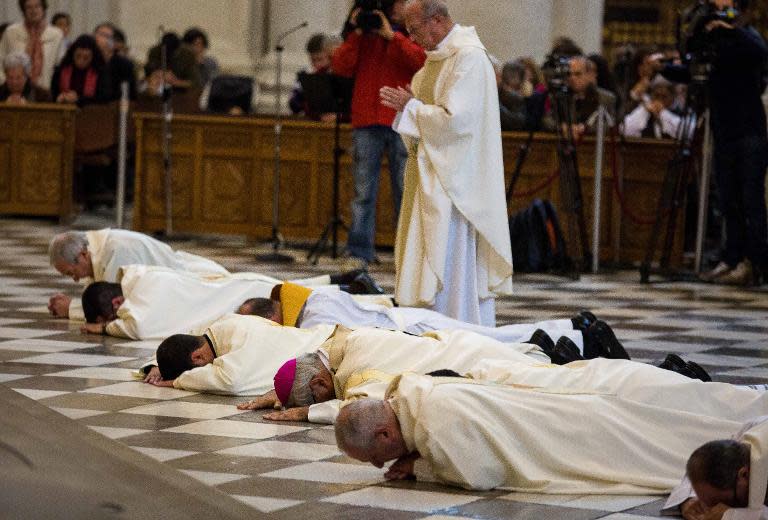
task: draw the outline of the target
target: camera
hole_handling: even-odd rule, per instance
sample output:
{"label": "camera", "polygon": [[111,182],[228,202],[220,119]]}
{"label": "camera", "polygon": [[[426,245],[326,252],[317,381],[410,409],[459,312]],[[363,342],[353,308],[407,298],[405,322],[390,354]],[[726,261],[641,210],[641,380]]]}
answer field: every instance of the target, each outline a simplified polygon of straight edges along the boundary
{"label": "camera", "polygon": [[706,26],[713,21],[721,21],[731,24],[735,23],[741,15],[740,11],[734,8],[720,10],[708,0],[699,0],[683,12],[680,21],[680,32],[678,36],[680,41],[680,50],[682,57],[694,53],[708,53],[713,41],[713,36],[706,31]]}
{"label": "camera", "polygon": [[387,14],[394,4],[394,0],[356,0],[355,7],[360,9],[357,19],[357,27],[366,32],[375,32],[382,28],[382,21],[379,15],[373,12],[377,10]]}
{"label": "camera", "polygon": [[546,81],[549,90],[554,91],[567,88],[570,71],[570,56],[555,54],[551,54],[546,57],[546,60],[542,66],[542,72]]}

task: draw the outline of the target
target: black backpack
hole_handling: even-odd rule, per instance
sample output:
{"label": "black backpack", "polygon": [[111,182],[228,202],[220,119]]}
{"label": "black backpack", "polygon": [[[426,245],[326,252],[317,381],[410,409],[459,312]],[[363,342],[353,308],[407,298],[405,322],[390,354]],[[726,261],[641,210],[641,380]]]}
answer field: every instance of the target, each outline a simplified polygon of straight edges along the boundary
{"label": "black backpack", "polygon": [[521,210],[509,219],[514,269],[518,272],[540,272],[564,270],[568,268],[569,262],[566,250],[565,242],[555,209],[548,200],[535,199],[530,206]]}

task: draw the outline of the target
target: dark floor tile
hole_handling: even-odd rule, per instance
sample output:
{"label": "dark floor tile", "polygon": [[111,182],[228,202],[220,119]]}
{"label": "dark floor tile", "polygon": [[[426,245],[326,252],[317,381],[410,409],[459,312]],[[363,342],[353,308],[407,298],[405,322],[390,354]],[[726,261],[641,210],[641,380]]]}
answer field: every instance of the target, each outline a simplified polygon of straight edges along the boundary
{"label": "dark floor tile", "polygon": [[[235,456],[216,453],[200,453],[191,456],[169,461],[169,464],[177,469],[183,469],[212,472],[257,475],[296,465],[296,461],[290,461],[282,459],[273,459],[254,457]],[[288,481],[298,485],[298,481]]]}
{"label": "dark floor tile", "polygon": [[256,442],[252,439],[227,437],[208,435],[198,435],[182,433],[177,433],[161,431],[154,431],[121,438],[120,440],[126,444],[137,447],[146,447],[181,450],[189,450],[201,452],[210,452]]}
{"label": "dark floor tile", "polygon": [[[293,499],[300,497],[306,500],[315,500],[340,494],[364,487],[360,485],[337,484],[270,478],[256,475],[248,478],[217,486],[222,491],[230,494],[276,498]],[[238,473],[235,471],[228,471],[228,473]],[[280,459],[266,459],[276,461]]]}
{"label": "dark floor tile", "polygon": [[493,499],[475,502],[456,509],[453,514],[475,518],[506,518],[518,520],[590,520],[606,516],[606,512],[552,506],[522,503],[499,499]]}
{"label": "dark floor tile", "polygon": [[94,426],[102,426],[118,428],[133,428],[151,430],[161,430],[200,421],[197,419],[192,419],[141,414],[132,414],[116,412],[117,413],[107,413],[95,416],[84,418],[79,420],[81,423]]}
{"label": "dark floor tile", "polygon": [[277,519],[294,519],[304,516],[307,510],[311,510],[312,520],[357,520],[361,519],[370,520],[414,520],[426,517],[426,514],[374,508],[343,505],[324,502],[314,502],[310,504],[299,505],[272,513],[269,517]]}
{"label": "dark floor tile", "polygon": [[22,388],[48,390],[67,391],[74,392],[94,387],[109,385],[116,382],[112,380],[79,378],[40,376],[35,376],[12,382],[15,388]]}
{"label": "dark floor tile", "polygon": [[157,403],[156,400],[140,398],[84,393],[71,394],[47,398],[40,401],[42,403],[52,407],[77,408],[95,410],[114,411],[123,410],[147,404]]}

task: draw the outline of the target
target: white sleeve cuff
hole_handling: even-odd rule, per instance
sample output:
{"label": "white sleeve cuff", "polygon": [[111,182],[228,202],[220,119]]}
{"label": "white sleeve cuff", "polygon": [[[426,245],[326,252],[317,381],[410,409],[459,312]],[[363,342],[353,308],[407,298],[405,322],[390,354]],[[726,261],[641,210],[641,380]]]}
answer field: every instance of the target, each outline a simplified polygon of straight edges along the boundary
{"label": "white sleeve cuff", "polygon": [[337,399],[311,405],[308,412],[308,421],[312,423],[329,424],[334,424],[337,416],[341,407],[341,401]]}
{"label": "white sleeve cuff", "polygon": [[398,113],[393,124],[393,129],[397,132],[403,135],[419,139],[420,135],[416,119],[416,112],[424,104],[415,98],[410,99],[402,111]]}

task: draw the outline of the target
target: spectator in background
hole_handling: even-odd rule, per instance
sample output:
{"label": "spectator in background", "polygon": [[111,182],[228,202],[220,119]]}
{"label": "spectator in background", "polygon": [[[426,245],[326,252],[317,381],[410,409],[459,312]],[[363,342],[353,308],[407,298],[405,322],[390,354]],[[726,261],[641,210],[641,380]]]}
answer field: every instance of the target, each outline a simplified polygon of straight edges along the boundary
{"label": "spectator in background", "polygon": [[[127,39],[125,34],[120,28],[114,27],[114,52],[118,55],[130,60],[129,53],[129,48],[127,44]],[[133,61],[131,60],[131,61],[133,65]]]}
{"label": "spectator in background", "polygon": [[89,35],[81,35],[72,44],[54,73],[51,85],[51,96],[58,103],[72,103],[81,106],[93,103],[108,101],[107,83],[104,72],[104,60],[95,39]]}
{"label": "spectator in background", "polygon": [[115,29],[114,25],[108,22],[104,22],[96,26],[93,35],[97,45],[105,62],[103,71],[105,94],[107,99],[111,101],[116,100],[121,98],[121,84],[125,81],[129,86],[129,95],[130,99],[136,99],[136,80],[133,63],[126,58],[115,53],[114,46],[114,39]]}
{"label": "spectator in background", "polygon": [[[0,60],[4,60],[5,56],[15,51],[26,52],[31,61],[30,78],[33,84],[45,89],[49,88],[54,69],[61,54],[60,49],[63,37],[61,30],[48,24],[45,17],[48,4],[46,0],[19,0],[18,5],[23,14],[24,18],[22,22],[14,23],[7,28],[0,42]],[[0,82],[5,81],[4,73],[0,72]]]}
{"label": "spectator in background", "polygon": [[520,61],[506,62],[501,69],[501,81],[499,87],[499,102],[502,131],[518,131],[526,128],[527,119],[526,94],[532,94],[532,86],[526,80],[526,68]]}
{"label": "spectator in background", "polygon": [[534,93],[544,94],[547,90],[547,88],[541,69],[532,57],[521,57],[518,61],[524,65],[526,72],[525,78],[527,83],[531,85],[533,90],[530,95]]}
{"label": "spectator in background", "polygon": [[[574,137],[578,139],[586,133],[591,132],[595,129],[596,123],[595,114],[600,106],[604,107],[611,119],[615,120],[616,97],[612,93],[597,86],[597,69],[593,62],[584,56],[574,56],[569,59],[569,71],[568,84],[571,94],[571,107],[570,112],[572,116],[571,127]],[[550,113],[545,119],[545,128],[551,131],[555,130],[554,120]]]}
{"label": "spectator in background", "polygon": [[408,37],[403,28],[405,0],[390,0],[383,11],[375,11],[380,21],[380,29],[358,26],[359,8],[352,8],[343,33],[345,40],[333,55],[332,66],[334,73],[355,79],[351,111],[351,120],[353,131],[355,197],[352,203],[352,220],[348,238],[343,270],[365,268],[375,257],[374,241],[376,222],[376,205],[382,157],[387,149],[395,217],[399,214],[402,196],[404,171],[408,153],[400,135],[392,129],[396,111],[379,103],[379,92],[384,87],[406,87],[426,60],[425,51]]}
{"label": "spectator in background", "polygon": [[183,43],[191,49],[195,56],[198,69],[199,83],[201,86],[205,86],[219,74],[219,64],[215,58],[207,54],[209,46],[209,41],[206,33],[200,28],[194,27],[187,30],[184,34],[182,39]]}
{"label": "spectator in background", "polygon": [[64,12],[56,12],[51,19],[51,25],[58,28],[62,31],[63,36],[60,53],[62,57],[66,52],[71,42],[70,36],[72,23],[70,15]]}
{"label": "spectator in background", "polygon": [[[312,70],[311,74],[326,74],[331,72],[331,62],[333,53],[340,43],[334,38],[332,38],[322,33],[318,33],[311,36],[307,42],[306,47],[306,51],[309,57]],[[311,112],[307,105],[302,86],[299,82],[297,75],[297,80],[294,86],[289,103],[291,110],[294,114],[304,113],[307,118],[315,120],[330,121],[335,120],[335,113],[319,114]]]}
{"label": "spectator in background", "polygon": [[25,53],[19,51],[8,54],[3,61],[3,68],[6,80],[0,87],[0,102],[4,102],[10,104],[22,105],[32,102],[48,102],[51,100],[49,92],[32,84],[29,79],[29,75],[31,68],[31,62],[29,58]]}
{"label": "spectator in background", "polygon": [[162,47],[165,46],[167,59],[167,70],[165,76],[165,82],[175,89],[182,89],[199,88],[201,84],[197,58],[190,46],[183,45],[177,34],[172,32],[164,33],[160,43],[149,50],[145,68],[146,86],[148,91],[154,95],[160,95],[163,83],[162,64]]}
{"label": "spectator in background", "polygon": [[654,64],[661,56],[654,47],[646,47],[638,50],[631,63],[629,74],[628,90],[624,94],[624,101],[623,108],[626,114],[633,111],[637,105],[643,102],[649,92],[651,83],[656,75]]}
{"label": "spectator in background", "polygon": [[550,55],[567,57],[580,56],[584,54],[582,49],[571,38],[563,36],[555,38],[550,54]]}
{"label": "spectator in background", "polygon": [[[627,137],[676,138],[681,121],[681,117],[671,111],[675,98],[673,84],[661,77],[657,77],[652,83],[650,89],[650,95],[645,99],[629,114],[624,118],[622,133]],[[693,126],[689,131],[693,132]]]}

